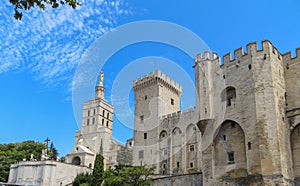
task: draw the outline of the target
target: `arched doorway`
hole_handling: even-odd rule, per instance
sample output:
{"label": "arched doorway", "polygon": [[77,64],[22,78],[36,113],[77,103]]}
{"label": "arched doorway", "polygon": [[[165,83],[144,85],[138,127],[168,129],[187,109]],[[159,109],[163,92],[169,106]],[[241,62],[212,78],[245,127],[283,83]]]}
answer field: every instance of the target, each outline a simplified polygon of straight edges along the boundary
{"label": "arched doorway", "polygon": [[300,124],[298,124],[293,130],[291,134],[291,147],[293,163],[293,167],[295,179],[300,181]]}
{"label": "arched doorway", "polygon": [[246,171],[247,167],[246,154],[245,139],[245,135],[243,130],[238,123],[229,120],[224,122],[223,122],[214,140],[214,144],[213,146],[214,150],[213,155],[214,153],[214,160],[215,174],[219,176],[224,175],[225,171],[228,172],[234,169],[238,169]]}
{"label": "arched doorway", "polygon": [[77,156],[72,159],[72,164],[75,165],[80,165],[81,164],[81,160],[80,157]]}

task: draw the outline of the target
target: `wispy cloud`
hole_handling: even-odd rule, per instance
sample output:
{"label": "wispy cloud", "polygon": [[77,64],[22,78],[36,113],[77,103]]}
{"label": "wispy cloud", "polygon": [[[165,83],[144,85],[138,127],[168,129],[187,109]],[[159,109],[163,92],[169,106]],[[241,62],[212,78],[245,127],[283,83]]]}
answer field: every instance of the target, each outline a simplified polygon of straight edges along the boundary
{"label": "wispy cloud", "polygon": [[13,8],[7,0],[0,8],[0,59],[0,74],[12,70],[27,70],[31,71],[35,79],[42,81],[46,84],[53,86],[64,84],[70,84],[77,65],[86,49],[98,38],[104,33],[116,26],[119,17],[130,13],[127,3],[122,0],[108,1],[110,0],[96,0],[92,1],[81,1],[83,5],[75,10],[68,7],[63,7],[56,9],[48,8],[44,11],[35,8],[28,13],[25,12],[21,22],[13,19]]}

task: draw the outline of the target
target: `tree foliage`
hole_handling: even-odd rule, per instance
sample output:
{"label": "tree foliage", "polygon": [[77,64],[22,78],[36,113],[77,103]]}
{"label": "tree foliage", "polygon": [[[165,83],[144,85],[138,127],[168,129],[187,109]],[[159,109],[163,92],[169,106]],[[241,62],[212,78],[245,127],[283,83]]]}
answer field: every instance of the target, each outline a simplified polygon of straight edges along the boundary
{"label": "tree foliage", "polygon": [[81,5],[77,0],[9,0],[9,1],[14,7],[15,14],[14,15],[15,19],[17,19],[21,20],[23,15],[21,11],[21,10],[25,10],[26,11],[31,9],[32,8],[37,7],[44,10],[45,9],[47,5],[49,5],[53,8],[57,8],[61,5],[68,5],[74,9],[78,6],[82,6]]}
{"label": "tree foliage", "polygon": [[77,175],[72,184],[74,186],[84,186],[82,185],[90,186],[93,178],[91,174],[87,173],[81,173]]}
{"label": "tree foliage", "polygon": [[0,144],[0,182],[7,182],[9,173],[10,165],[16,162],[22,161],[24,159],[30,160],[31,154],[33,154],[34,158],[40,161],[42,149],[44,149],[45,145],[41,143],[32,141],[25,141],[20,143]]}
{"label": "tree foliage", "polygon": [[149,184],[153,181],[149,176],[153,174],[154,174],[154,172],[155,168],[147,168],[143,166],[119,166],[121,167],[116,167],[116,169],[107,169],[104,173],[104,185],[109,186],[120,186],[118,185],[127,186],[144,186],[151,185]]}
{"label": "tree foliage", "polygon": [[56,160],[58,156],[59,155],[57,150],[54,145],[52,141],[49,148],[48,154],[50,157],[50,159],[52,159]]}
{"label": "tree foliage", "polygon": [[92,183],[91,185],[96,186],[100,186],[103,180],[104,164],[103,159],[104,161],[102,154],[97,154],[96,157],[94,164],[94,167],[92,175],[93,178]]}
{"label": "tree foliage", "polygon": [[120,150],[118,152],[117,157],[117,161],[119,165],[132,165],[133,157],[132,152],[133,151],[128,148],[129,147],[124,146],[121,146]]}

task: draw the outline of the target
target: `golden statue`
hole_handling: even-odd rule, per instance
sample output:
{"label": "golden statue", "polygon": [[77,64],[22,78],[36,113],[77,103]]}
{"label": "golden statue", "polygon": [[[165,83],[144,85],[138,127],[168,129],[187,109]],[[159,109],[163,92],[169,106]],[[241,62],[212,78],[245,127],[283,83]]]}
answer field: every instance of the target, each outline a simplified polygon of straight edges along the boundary
{"label": "golden statue", "polygon": [[100,77],[99,84],[101,86],[103,86],[104,74],[103,72],[100,72],[100,76],[98,77]]}

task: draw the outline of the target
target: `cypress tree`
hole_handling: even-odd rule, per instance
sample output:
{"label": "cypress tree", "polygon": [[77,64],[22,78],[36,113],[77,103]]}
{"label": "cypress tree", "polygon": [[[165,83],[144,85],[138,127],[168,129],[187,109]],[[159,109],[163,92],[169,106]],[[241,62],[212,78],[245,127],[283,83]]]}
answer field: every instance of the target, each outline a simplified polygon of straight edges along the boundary
{"label": "cypress tree", "polygon": [[96,186],[100,186],[103,180],[104,164],[103,160],[104,160],[102,155],[103,151],[102,144],[101,142],[100,151],[96,156],[94,164],[94,168],[92,174],[92,178],[93,176],[92,184],[90,185]]}

